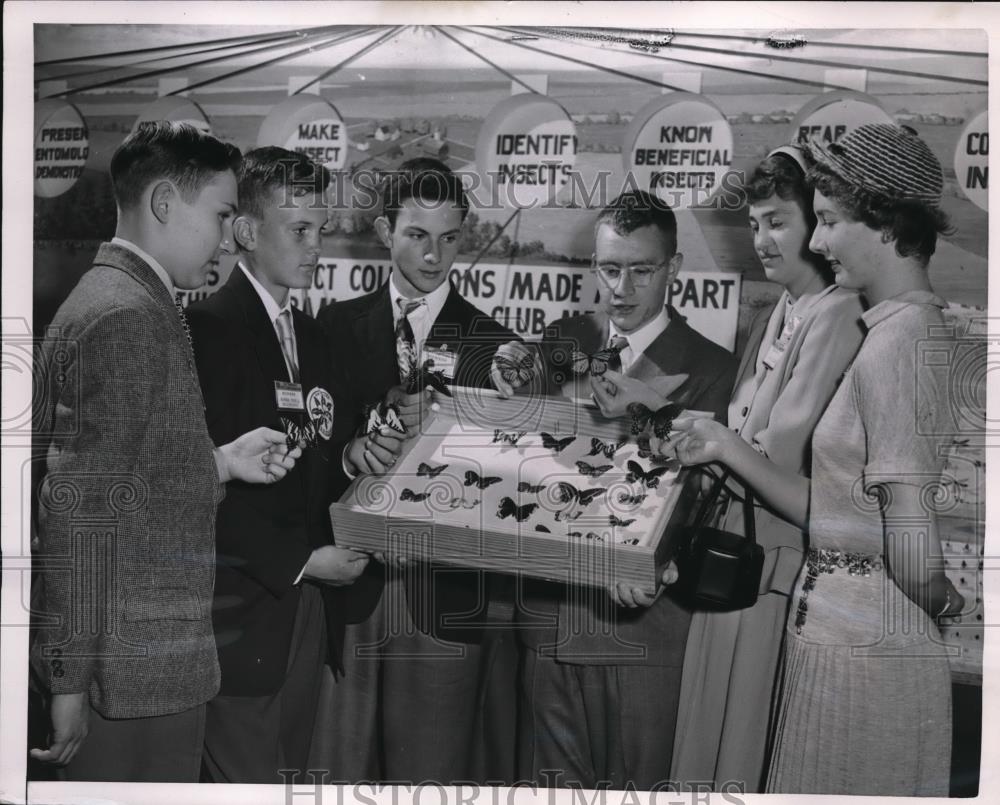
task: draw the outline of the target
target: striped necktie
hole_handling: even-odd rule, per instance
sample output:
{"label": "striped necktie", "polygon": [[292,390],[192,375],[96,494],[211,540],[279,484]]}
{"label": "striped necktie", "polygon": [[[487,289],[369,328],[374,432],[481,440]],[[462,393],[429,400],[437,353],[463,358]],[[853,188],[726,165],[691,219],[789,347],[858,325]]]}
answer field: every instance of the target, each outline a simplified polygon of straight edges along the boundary
{"label": "striped necktie", "polygon": [[613,353],[608,360],[608,368],[616,372],[621,372],[622,366],[621,352],[629,347],[628,339],[619,335],[615,335],[609,340],[608,349]]}
{"label": "striped necktie", "polygon": [[397,362],[401,381],[406,381],[417,364],[416,344],[413,330],[408,318],[410,314],[426,303],[426,299],[408,300],[398,297],[397,302],[400,314],[395,327]]}
{"label": "striped necktie", "polygon": [[279,314],[275,321],[275,326],[279,336],[279,340],[290,375],[292,382],[299,382],[299,372],[290,309],[284,308]]}

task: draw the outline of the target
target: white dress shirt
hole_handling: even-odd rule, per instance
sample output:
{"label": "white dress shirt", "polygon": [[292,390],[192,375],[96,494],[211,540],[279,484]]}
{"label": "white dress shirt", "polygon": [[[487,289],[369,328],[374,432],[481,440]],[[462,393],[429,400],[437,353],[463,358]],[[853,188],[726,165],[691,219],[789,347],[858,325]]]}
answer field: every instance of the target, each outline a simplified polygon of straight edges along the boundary
{"label": "white dress shirt", "polygon": [[415,351],[418,360],[431,329],[442,309],[450,291],[450,283],[446,280],[435,290],[423,297],[407,298],[401,293],[396,284],[397,273],[395,269],[390,275],[389,290],[394,327],[399,321],[402,312],[399,300],[406,302],[424,300],[426,304],[421,306],[410,313],[407,317],[414,335]]}

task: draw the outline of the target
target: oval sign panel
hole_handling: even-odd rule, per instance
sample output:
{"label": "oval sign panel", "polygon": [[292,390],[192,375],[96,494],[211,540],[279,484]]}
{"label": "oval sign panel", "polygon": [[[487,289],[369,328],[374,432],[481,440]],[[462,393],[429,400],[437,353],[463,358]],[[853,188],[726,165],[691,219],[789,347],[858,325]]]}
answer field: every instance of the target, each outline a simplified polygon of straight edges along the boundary
{"label": "oval sign panel", "polygon": [[158,99],[144,109],[133,125],[133,133],[140,123],[162,120],[191,124],[205,133],[211,133],[211,128],[208,118],[198,104],[186,98],[175,96],[165,96]]}
{"label": "oval sign panel", "polygon": [[984,211],[988,210],[988,163],[989,141],[987,112],[984,110],[970,119],[964,128],[957,142],[954,161],[957,182],[965,195],[974,203]]}
{"label": "oval sign panel", "polygon": [[258,133],[257,146],[279,146],[305,155],[315,162],[333,170],[344,168],[347,159],[349,143],[346,127],[340,114],[332,104],[318,96],[295,95],[289,97],[274,107],[262,123]]}
{"label": "oval sign panel", "polygon": [[507,98],[492,109],[481,127],[475,150],[477,170],[487,186],[493,189],[492,197],[513,207],[525,208],[554,203],[558,193],[569,182],[574,170],[577,148],[576,130],[571,117],[561,105],[546,96],[534,94],[524,94]]}
{"label": "oval sign panel", "polygon": [[817,138],[826,143],[837,141],[846,133],[861,125],[872,123],[884,123],[891,124],[895,122],[877,99],[863,93],[848,90],[828,92],[814,98],[805,105],[793,119],[787,142],[801,143],[810,138]]}
{"label": "oval sign panel", "polygon": [[83,117],[75,107],[67,102],[48,98],[35,104],[34,152],[34,194],[39,197],[50,198],[58,196],[69,190],[81,176],[89,156],[89,132]]}
{"label": "oval sign panel", "polygon": [[637,112],[626,133],[622,151],[628,184],[653,193],[674,209],[684,209],[705,202],[719,187],[732,162],[733,146],[732,130],[723,112],[707,98],[694,93],[674,92],[654,100]]}

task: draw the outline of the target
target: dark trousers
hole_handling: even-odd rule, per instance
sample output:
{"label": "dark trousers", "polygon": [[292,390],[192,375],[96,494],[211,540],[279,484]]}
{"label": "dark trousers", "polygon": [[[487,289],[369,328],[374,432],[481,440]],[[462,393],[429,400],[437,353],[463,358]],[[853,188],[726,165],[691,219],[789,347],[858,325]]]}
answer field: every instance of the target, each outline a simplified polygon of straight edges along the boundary
{"label": "dark trousers", "polygon": [[327,673],[310,765],[329,771],[328,782],[386,781],[447,783],[470,780],[475,773],[475,741],[477,713],[484,662],[482,646],[438,640],[418,629],[410,616],[400,576],[390,578],[372,615],[362,623],[347,626],[344,648],[344,676],[335,680]]}
{"label": "dark trousers", "polygon": [[205,723],[205,704],[174,714],[136,719],[107,719],[91,708],[88,735],[75,757],[60,774],[60,778],[67,781],[124,782],[163,782],[196,783],[199,779]]}
{"label": "dark trousers", "polygon": [[518,777],[552,788],[570,787],[651,790],[664,790],[668,783],[682,667],[646,665],[577,665],[562,663],[526,648],[522,651],[521,708],[518,747]]}
{"label": "dark trousers", "polygon": [[218,696],[207,704],[205,734],[204,769],[207,781],[222,783],[284,783],[278,770],[289,770],[289,779],[305,779],[326,651],[326,628],[321,594],[308,582],[303,588],[294,624],[286,677],[280,690],[263,697]]}

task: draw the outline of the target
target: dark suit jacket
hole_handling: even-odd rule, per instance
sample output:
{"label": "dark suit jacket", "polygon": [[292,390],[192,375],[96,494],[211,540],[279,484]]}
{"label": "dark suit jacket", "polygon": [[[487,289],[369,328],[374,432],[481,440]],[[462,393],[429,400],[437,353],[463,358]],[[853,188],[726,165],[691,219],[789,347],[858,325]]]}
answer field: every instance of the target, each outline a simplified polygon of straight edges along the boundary
{"label": "dark suit jacket", "polygon": [[193,358],[172,298],[152,268],[128,249],[107,242],[51,322],[58,332],[43,343],[35,368],[39,381],[33,430],[39,442],[47,444],[47,473],[38,492],[39,554],[69,563],[69,569],[42,573],[42,611],[59,619],[39,630],[33,653],[35,670],[52,694],[89,692],[91,704],[107,718],[136,718],[180,712],[209,700],[219,689],[219,672],[211,622],[216,507],[223,493],[213,455]]}
{"label": "dark suit jacket", "polygon": [[[579,664],[644,664],[681,667],[691,614],[664,594],[649,609],[627,609],[616,607],[603,589],[589,588],[570,590],[566,586],[528,580],[524,585],[524,602],[518,616],[520,637],[527,646],[552,654],[562,661]],[[689,375],[669,397],[687,408],[712,412],[724,423],[737,365],[733,355],[690,328],[676,310],[669,306],[670,324],[633,363],[626,374],[648,382],[664,375]],[[547,330],[542,349],[547,363],[549,391],[583,397],[591,393],[587,375],[576,380],[569,370],[568,350],[576,348],[591,354],[607,344],[609,329],[607,317],[599,314],[591,316],[582,315],[559,320]]]}
{"label": "dark suit jacket", "polygon": [[[213,618],[222,674],[222,695],[260,696],[277,691],[285,677],[293,626],[301,589],[293,584],[314,548],[333,542],[327,510],[330,468],[341,473],[339,458],[332,458],[329,440],[316,449],[308,449],[285,478],[271,485],[250,485],[235,480],[227,485],[228,494],[219,508],[217,524],[217,565]],[[188,314],[211,437],[221,444],[262,425],[283,431],[280,415],[304,425],[307,415],[277,411],[274,381],[290,381],[279,342],[261,299],[240,268],[235,266],[227,283],[214,295],[189,307]],[[311,317],[292,309],[303,397],[317,386],[331,392],[333,368],[321,330]],[[327,619],[335,657],[342,628],[333,611]],[[335,409],[334,427],[340,417]]]}
{"label": "dark suit jacket", "polygon": [[[381,289],[365,296],[331,304],[316,316],[327,333],[334,351],[345,361],[346,384],[338,390],[337,409],[353,411],[356,426],[360,424],[363,407],[383,399],[387,391],[400,383],[389,288],[387,282]],[[446,346],[456,353],[454,385],[490,387],[490,368],[497,346],[519,337],[467,301],[452,287],[426,341],[429,346]],[[432,579],[433,602],[430,608],[424,602],[426,587],[407,573],[407,595],[413,620],[421,630],[444,639],[466,642],[480,642],[482,629],[442,625],[445,618],[454,621],[461,612],[463,620],[474,622],[483,621],[487,597],[481,573],[434,567]],[[356,586],[356,595],[352,596],[350,622],[360,622],[370,614],[378,600],[385,582],[384,567],[371,562]]]}

